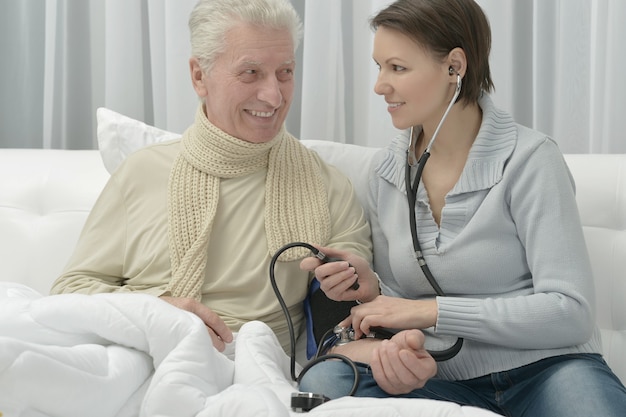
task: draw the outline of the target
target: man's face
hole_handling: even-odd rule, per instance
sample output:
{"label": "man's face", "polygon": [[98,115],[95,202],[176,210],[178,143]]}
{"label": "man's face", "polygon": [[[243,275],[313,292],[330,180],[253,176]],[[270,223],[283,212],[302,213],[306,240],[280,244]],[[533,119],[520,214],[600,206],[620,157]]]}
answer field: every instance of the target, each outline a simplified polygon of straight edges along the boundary
{"label": "man's face", "polygon": [[208,120],[216,126],[230,135],[249,142],[256,143],[266,142],[274,138],[282,126],[287,115],[293,96],[295,60],[293,38],[287,29],[280,30],[242,24],[238,24],[225,34],[225,51],[218,56],[208,74],[204,74],[194,71],[194,57],[191,61],[191,69],[194,88],[205,104],[205,109]]}

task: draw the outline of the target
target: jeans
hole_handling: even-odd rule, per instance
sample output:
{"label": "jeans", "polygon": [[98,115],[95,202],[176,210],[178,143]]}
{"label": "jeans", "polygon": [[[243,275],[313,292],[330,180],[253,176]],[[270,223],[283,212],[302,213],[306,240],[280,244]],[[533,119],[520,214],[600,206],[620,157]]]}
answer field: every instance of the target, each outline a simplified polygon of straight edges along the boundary
{"label": "jeans", "polygon": [[[626,389],[599,354],[572,354],[548,358],[519,368],[462,381],[449,381],[433,378],[422,388],[400,396],[404,398],[422,398],[451,401],[461,405],[468,405],[483,408],[505,416],[518,417],[597,417],[626,417]],[[323,394],[332,399],[347,395],[354,383],[354,372],[345,362],[328,360],[315,365],[302,376],[300,383],[300,391]],[[390,397],[376,383],[367,364],[358,364],[360,380],[355,396],[366,397]]]}

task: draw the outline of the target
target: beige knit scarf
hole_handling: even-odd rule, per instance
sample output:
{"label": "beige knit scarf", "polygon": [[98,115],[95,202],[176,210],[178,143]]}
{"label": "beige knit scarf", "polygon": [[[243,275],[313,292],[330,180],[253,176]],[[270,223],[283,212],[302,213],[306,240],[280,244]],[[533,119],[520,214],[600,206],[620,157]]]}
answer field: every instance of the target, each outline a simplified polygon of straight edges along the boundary
{"label": "beige knit scarf", "polygon": [[[167,288],[173,296],[200,299],[207,259],[207,247],[219,198],[220,178],[231,178],[247,175],[267,167],[265,191],[265,227],[270,258],[284,245],[298,241],[320,244],[325,244],[330,235],[330,218],[326,190],[321,177],[320,168],[312,153],[282,128],[276,137],[265,143],[250,143],[230,136],[209,122],[200,105],[195,122],[183,135],[181,142],[181,152],[174,162],[169,179],[168,200],[169,244],[172,272],[172,278]],[[296,247],[282,254],[279,261],[290,261],[304,257],[309,253],[308,249]]]}

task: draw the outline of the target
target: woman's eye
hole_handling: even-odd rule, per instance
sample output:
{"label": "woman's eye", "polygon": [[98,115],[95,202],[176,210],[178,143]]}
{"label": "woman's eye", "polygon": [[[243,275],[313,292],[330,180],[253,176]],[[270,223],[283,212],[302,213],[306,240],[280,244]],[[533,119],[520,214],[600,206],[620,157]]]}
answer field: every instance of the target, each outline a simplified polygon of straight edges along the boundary
{"label": "woman's eye", "polygon": [[398,65],[392,65],[393,70],[396,71],[402,71],[406,69],[405,67]]}

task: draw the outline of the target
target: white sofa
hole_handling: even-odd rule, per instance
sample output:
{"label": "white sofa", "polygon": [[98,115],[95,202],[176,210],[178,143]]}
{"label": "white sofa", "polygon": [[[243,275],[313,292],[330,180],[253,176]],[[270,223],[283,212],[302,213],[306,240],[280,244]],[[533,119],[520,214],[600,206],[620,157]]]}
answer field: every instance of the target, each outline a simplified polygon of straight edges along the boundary
{"label": "white sofa", "polygon": [[[98,151],[28,150],[0,149],[0,280],[22,283],[42,294],[47,294],[52,282],[62,269],[71,252],[90,209],[109,176]],[[622,381],[626,380],[626,155],[566,155],[567,161],[577,183],[577,198],[596,280],[597,296],[597,321],[602,330],[605,357]],[[307,145],[319,152],[324,159],[336,165],[352,179],[358,192],[362,193],[365,185],[363,172],[375,149],[322,141],[304,141]],[[3,412],[2,396],[0,392],[0,413]]]}

